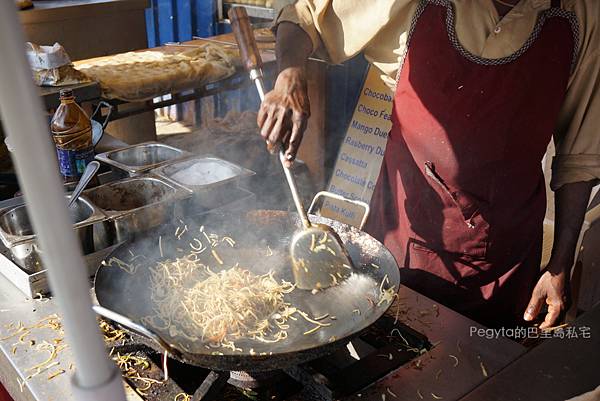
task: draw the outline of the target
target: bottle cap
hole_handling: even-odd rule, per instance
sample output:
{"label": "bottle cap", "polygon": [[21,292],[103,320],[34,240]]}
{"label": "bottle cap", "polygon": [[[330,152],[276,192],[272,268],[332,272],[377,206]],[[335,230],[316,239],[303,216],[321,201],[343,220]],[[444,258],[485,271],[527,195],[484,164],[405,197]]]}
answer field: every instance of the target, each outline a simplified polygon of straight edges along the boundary
{"label": "bottle cap", "polygon": [[61,89],[59,93],[60,98],[63,99],[73,98],[73,91],[70,89]]}

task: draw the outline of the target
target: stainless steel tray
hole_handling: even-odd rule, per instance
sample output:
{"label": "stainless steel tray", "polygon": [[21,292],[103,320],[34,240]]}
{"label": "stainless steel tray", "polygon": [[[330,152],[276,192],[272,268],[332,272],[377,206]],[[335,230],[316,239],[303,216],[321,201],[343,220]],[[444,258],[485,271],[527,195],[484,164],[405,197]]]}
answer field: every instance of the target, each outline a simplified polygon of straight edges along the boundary
{"label": "stainless steel tray", "polygon": [[252,171],[230,162],[210,155],[192,157],[154,169],[152,173],[162,178],[166,181],[172,182],[193,192],[192,202],[193,206],[208,209],[216,208],[237,198],[228,198],[229,193],[235,193],[241,181],[254,175]]}
{"label": "stainless steel tray", "polygon": [[185,151],[174,147],[157,142],[146,142],[110,151],[96,155],[96,160],[108,164],[114,169],[122,171],[131,176],[137,176],[163,165],[191,156],[191,153]]}
{"label": "stainless steel tray", "polygon": [[[0,238],[6,247],[10,248],[20,244],[28,242],[36,238],[27,212],[25,203],[19,205],[0,211]],[[72,218],[73,226],[76,231],[82,228],[106,219],[105,215],[88,200],[85,196],[81,196],[69,210]],[[70,195],[66,195],[67,200],[70,199]]]}
{"label": "stainless steel tray", "polygon": [[175,217],[175,206],[181,201],[187,199],[191,196],[191,191],[176,184],[148,174],[141,176],[129,178],[105,184],[83,192],[90,200],[97,207],[107,216],[107,220],[111,227],[110,232],[112,243],[124,241],[146,230],[168,222]]}
{"label": "stainless steel tray", "polygon": [[[16,265],[26,274],[34,274],[44,269],[42,265],[42,251],[38,245],[24,200],[21,198],[19,203],[15,205],[10,201],[1,203],[7,206],[0,210],[0,237],[4,246],[6,257]],[[104,248],[109,245],[103,236],[106,232],[103,225],[107,217],[101,212],[84,197],[80,197],[70,209],[74,229],[84,254],[88,255],[94,253],[98,249]],[[70,195],[65,196],[68,200]]]}
{"label": "stainless steel tray", "polygon": [[[47,273],[45,269],[34,272],[28,272],[22,269],[14,259],[10,250],[0,243],[0,273],[16,287],[27,296],[33,298],[40,294],[44,295],[50,292],[50,289],[47,277]],[[86,263],[85,268],[89,276],[93,276],[100,265],[101,261],[105,259],[118,245],[114,245],[93,253],[83,256]]]}
{"label": "stainless steel tray", "polygon": [[[17,246],[10,249],[4,245],[5,239],[0,240],[0,274],[7,278],[10,282],[26,295],[32,297],[50,292],[45,268],[42,263],[40,251],[35,240],[35,235],[27,235],[30,231],[20,229],[22,224],[13,226],[8,221],[5,225],[8,239]],[[147,207],[130,210],[110,211],[106,213],[84,194],[82,202],[94,209],[93,216],[80,223],[86,230],[90,227],[93,231],[94,245],[94,250],[88,249],[84,257],[86,264],[85,268],[90,275],[94,274],[101,262],[123,239],[129,237],[127,223],[136,222],[144,222],[145,218],[143,212]],[[168,205],[152,202],[150,208],[160,206],[159,209],[175,210],[175,205],[169,203],[190,197],[191,192],[172,183],[165,182],[157,177],[150,177],[128,178],[118,181],[117,176],[111,175],[103,185],[87,190],[91,192],[99,188],[139,179],[159,181],[169,189],[169,193],[174,195],[162,200],[167,201]],[[24,206],[24,199],[21,197],[0,202],[0,213]],[[15,218],[17,222],[24,217]],[[165,216],[171,219],[171,213]],[[89,239],[88,233],[84,238]],[[14,240],[10,236],[15,236]],[[174,212],[172,217],[176,216]]]}
{"label": "stainless steel tray", "polygon": [[[37,243],[25,204],[24,203],[6,208],[0,211],[0,239],[10,253],[10,258],[25,271],[34,273],[43,269],[41,256],[42,252]],[[106,246],[107,242],[103,235],[105,231],[102,223],[108,218],[84,197],[80,197],[70,209],[73,227],[85,255],[96,251],[97,244],[101,248]]]}
{"label": "stainless steel tray", "polygon": [[166,165],[152,170],[152,173],[160,177],[165,178],[193,191],[202,191],[236,181],[256,174],[252,171],[230,162],[210,155],[205,156],[195,156]]}

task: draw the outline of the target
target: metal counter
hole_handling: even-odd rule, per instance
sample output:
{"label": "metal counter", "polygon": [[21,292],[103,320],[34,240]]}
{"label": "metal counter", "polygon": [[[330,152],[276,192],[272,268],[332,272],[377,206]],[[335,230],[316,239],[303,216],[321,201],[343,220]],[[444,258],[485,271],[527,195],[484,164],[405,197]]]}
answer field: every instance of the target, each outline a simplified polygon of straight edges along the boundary
{"label": "metal counter", "polygon": [[[419,400],[418,393],[431,400],[432,393],[446,400],[457,400],[485,381],[480,364],[483,363],[488,374],[492,376],[526,351],[523,347],[506,339],[489,340],[478,337],[470,337],[470,327],[482,327],[442,306],[435,306],[433,301],[403,286],[399,292],[400,320],[428,337],[435,346],[432,350],[422,355],[418,364],[412,363],[393,372],[361,393],[347,399],[376,401],[383,400]],[[48,355],[20,345],[13,354],[13,345],[17,338],[0,340],[0,379],[15,401],[33,400],[42,401],[67,401],[73,399],[69,385],[69,379],[73,372],[72,359],[68,348],[59,352],[57,359],[59,365],[24,382],[21,389],[20,382],[32,372],[30,368],[45,359]],[[21,322],[27,326],[57,312],[57,307],[52,299],[47,300],[27,299],[4,278],[0,277],[0,339],[7,334],[7,325]],[[58,336],[51,330],[38,330],[32,336],[38,345],[45,340],[50,342]],[[48,380],[48,375],[56,369],[64,369],[65,373]],[[391,312],[395,313],[397,306],[392,306]],[[458,358],[458,366],[456,360],[450,354]]]}
{"label": "metal counter", "polygon": [[577,333],[577,338],[573,338],[569,331],[564,332],[566,338],[553,338],[543,343],[526,354],[497,375],[465,397],[460,401],[513,401],[526,400],[562,401],[593,390],[600,385],[600,374],[598,370],[598,363],[600,359],[600,303],[595,308],[586,313],[576,320],[572,327]]}
{"label": "metal counter", "polygon": [[[343,401],[388,401],[411,400],[435,400],[437,396],[444,400],[458,400],[526,352],[526,348],[517,343],[504,338],[492,339],[471,335],[471,331],[484,327],[443,306],[437,304],[432,300],[405,287],[400,287],[399,300],[401,307],[400,321],[425,335],[434,346],[431,350],[421,356],[419,366],[415,362],[405,365],[390,374],[361,393]],[[397,306],[391,308],[392,314]]]}

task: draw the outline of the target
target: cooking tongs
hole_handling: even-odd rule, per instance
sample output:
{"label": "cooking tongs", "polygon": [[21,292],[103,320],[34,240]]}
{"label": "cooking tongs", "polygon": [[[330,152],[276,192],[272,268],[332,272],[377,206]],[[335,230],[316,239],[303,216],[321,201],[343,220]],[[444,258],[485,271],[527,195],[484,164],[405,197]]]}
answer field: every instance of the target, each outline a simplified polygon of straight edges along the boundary
{"label": "cooking tongs", "polygon": [[[296,231],[292,239],[290,248],[293,265],[293,272],[297,288],[309,290],[321,290],[340,283],[352,273],[354,267],[350,258],[339,237],[330,226],[319,224],[312,224],[309,220],[300,198],[292,172],[286,167],[284,151],[280,145],[279,158],[298,213],[302,222],[303,228]],[[234,7],[229,10],[229,16],[235,37],[239,47],[241,57],[245,67],[249,73],[250,79],[255,83],[260,99],[264,100],[265,92],[262,69],[262,62],[245,7]]]}

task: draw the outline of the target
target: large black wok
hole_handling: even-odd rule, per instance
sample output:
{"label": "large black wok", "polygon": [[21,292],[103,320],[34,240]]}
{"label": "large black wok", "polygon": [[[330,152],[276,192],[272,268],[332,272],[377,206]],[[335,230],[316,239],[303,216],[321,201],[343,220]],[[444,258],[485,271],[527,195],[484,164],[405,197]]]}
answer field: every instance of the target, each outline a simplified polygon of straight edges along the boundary
{"label": "large black wok", "polygon": [[[285,300],[314,317],[330,315],[321,321],[331,323],[330,327],[323,327],[311,334],[305,335],[314,325],[301,318],[289,321],[288,338],[271,345],[254,340],[235,341],[242,352],[229,349],[208,349],[208,340],[191,341],[180,335],[173,336],[171,330],[141,325],[144,317],[152,314],[151,286],[148,269],[158,261],[183,256],[190,251],[189,243],[196,237],[200,237],[200,226],[205,227],[203,231],[233,238],[236,242],[235,247],[219,246],[218,251],[225,265],[219,266],[209,251],[200,254],[200,260],[216,271],[238,264],[256,274],[264,274],[273,270],[275,279],[293,282],[289,246],[290,238],[300,223],[296,214],[280,211],[254,211],[234,214],[228,213],[216,213],[194,218],[163,227],[157,232],[149,232],[116,248],[96,273],[95,290],[100,313],[143,334],[154,336],[154,341],[147,343],[153,348],[170,352],[174,357],[186,363],[222,371],[243,370],[260,371],[278,369],[308,361],[329,353],[343,345],[382,316],[391,304],[392,299],[381,299],[381,288],[388,291],[388,295],[397,292],[400,282],[398,267],[392,255],[382,244],[364,232],[339,222],[310,214],[311,221],[330,225],[337,232],[347,248],[355,267],[353,277],[339,285],[315,294],[297,289],[285,296]],[[110,262],[117,258],[132,265],[133,269],[122,269]],[[188,229],[179,239],[174,235],[178,227],[183,228],[184,222]],[[159,236],[164,257],[160,257]],[[123,316],[110,315],[111,311]]]}

